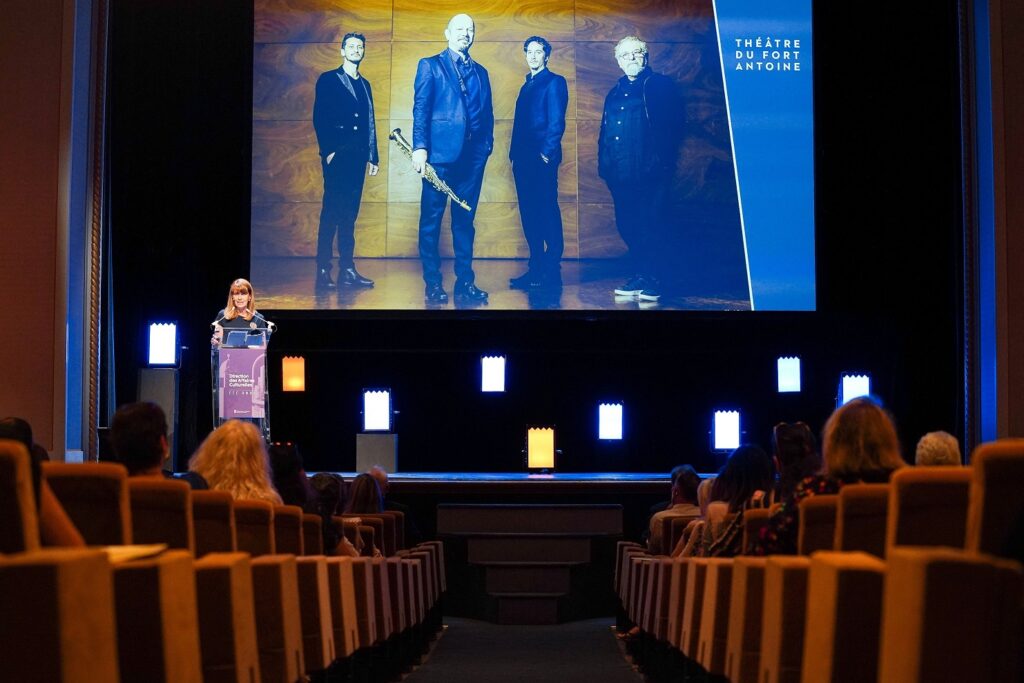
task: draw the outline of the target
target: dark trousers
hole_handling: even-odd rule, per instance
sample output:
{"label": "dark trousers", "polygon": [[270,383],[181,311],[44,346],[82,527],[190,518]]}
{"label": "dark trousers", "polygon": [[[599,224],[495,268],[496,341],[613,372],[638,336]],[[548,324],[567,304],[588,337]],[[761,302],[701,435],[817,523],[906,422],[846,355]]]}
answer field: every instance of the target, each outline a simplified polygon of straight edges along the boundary
{"label": "dark trousers", "polygon": [[367,166],[364,149],[361,153],[343,150],[336,153],[329,164],[322,162],[324,185],[323,200],[318,231],[316,260],[318,268],[329,268],[332,255],[332,245],[336,234],[340,270],[354,267],[353,261],[355,221],[358,215]]}
{"label": "dark trousers", "polygon": [[664,227],[668,217],[669,179],[656,177],[639,182],[609,182],[608,186],[613,198],[616,223],[619,233],[629,249],[630,260],[635,274],[648,278],[660,278],[658,251],[661,247]]}
{"label": "dark trousers", "polygon": [[513,162],[513,171],[523,231],[530,251],[529,270],[535,273],[558,270],[564,247],[562,219],[558,203],[558,164],[544,163],[539,157],[535,159],[518,159]]}
{"label": "dark trousers", "polygon": [[[454,162],[442,164],[432,164],[439,177],[446,182],[456,195],[472,207],[471,212],[453,204],[451,211],[451,225],[455,260],[454,268],[458,284],[470,284],[474,282],[472,263],[475,229],[473,223],[480,195],[484,169],[489,153],[483,138],[466,142],[458,159]],[[419,248],[423,269],[423,279],[428,285],[441,284],[439,245],[440,228],[448,197],[424,180],[421,195],[419,230]]]}

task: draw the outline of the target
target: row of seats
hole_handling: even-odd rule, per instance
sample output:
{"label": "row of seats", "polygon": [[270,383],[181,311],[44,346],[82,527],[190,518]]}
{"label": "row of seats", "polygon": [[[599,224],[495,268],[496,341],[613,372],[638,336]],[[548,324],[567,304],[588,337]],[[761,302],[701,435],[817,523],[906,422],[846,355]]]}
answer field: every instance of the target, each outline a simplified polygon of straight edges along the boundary
{"label": "row of seats", "polygon": [[[40,550],[27,455],[20,444],[0,440],[1,519],[0,558],[0,658],[11,681],[269,681],[288,683],[308,679],[391,678],[417,660],[441,627],[440,598],[446,587],[442,544],[433,541],[386,557],[328,557],[316,553],[322,543],[319,525],[284,506],[236,501],[216,492],[192,492],[182,481],[119,480],[108,471],[101,478],[89,479],[96,465],[46,467],[46,478],[90,544],[105,545],[106,534],[118,536],[115,540],[165,544],[173,548],[134,559],[111,559],[134,547],[117,544],[107,550]],[[65,493],[72,489],[118,500],[116,515],[111,506],[77,507]]]}
{"label": "row of seats", "polygon": [[[974,452],[972,468],[909,468],[895,473],[889,485],[848,485],[836,496],[814,496],[800,503],[800,556],[716,558],[674,558],[648,555],[637,544],[619,543],[615,584],[627,620],[642,630],[629,649],[652,679],[672,679],[684,674],[721,676],[733,681],[945,681],[949,680],[1004,681],[1021,679],[1024,609],[1024,582],[1019,557],[1024,504],[1024,440],[1009,440],[981,446]],[[745,514],[745,535],[753,538],[765,519]]]}

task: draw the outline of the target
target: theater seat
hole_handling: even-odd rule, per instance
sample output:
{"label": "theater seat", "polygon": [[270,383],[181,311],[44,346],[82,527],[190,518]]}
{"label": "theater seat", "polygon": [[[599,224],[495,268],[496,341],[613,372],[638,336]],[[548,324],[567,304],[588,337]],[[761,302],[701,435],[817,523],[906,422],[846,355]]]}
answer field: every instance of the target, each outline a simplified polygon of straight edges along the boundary
{"label": "theater seat", "polygon": [[882,629],[879,668],[879,683],[969,681],[976,683],[1021,681],[1021,655],[1024,644],[1021,632],[1022,576],[1020,563],[946,548],[897,548],[889,549],[884,589]]}
{"label": "theater seat", "polygon": [[890,494],[886,543],[888,552],[894,546],[944,546],[963,548],[965,543],[967,510],[972,470],[965,467],[937,467],[906,467],[895,472],[890,481]]}
{"label": "theater seat", "polygon": [[764,587],[764,576],[767,557],[740,557],[734,558],[726,653],[726,676],[734,683],[756,683],[759,679],[759,670]]}
{"label": "theater seat", "polygon": [[133,542],[142,544],[166,543],[169,548],[195,552],[195,539],[191,498],[191,488],[186,481],[135,477],[128,480],[132,525]]}
{"label": "theater seat", "polygon": [[889,484],[852,484],[842,487],[839,493],[835,540],[835,550],[844,551],[862,551],[878,557],[884,557],[888,514]]}
{"label": "theater seat", "polygon": [[12,681],[45,681],[49,683],[115,683],[120,680],[119,673],[112,571],[104,552],[97,550],[47,550],[0,556],[0,679]]}
{"label": "theater seat", "polygon": [[256,556],[251,562],[260,667],[263,683],[293,683],[303,677],[305,670],[302,641],[302,623],[299,605],[299,591],[296,558],[292,555],[275,555]]}
{"label": "theater seat", "polygon": [[309,556],[318,556],[324,554],[324,547],[322,525],[322,519],[319,515],[313,514],[303,514],[302,519],[303,547],[303,554]]}
{"label": "theater seat", "polygon": [[802,663],[802,680],[806,683],[821,681],[863,683],[874,680],[877,672],[878,647],[881,624],[882,592],[886,565],[879,558],[862,552],[822,552],[811,555],[808,579],[806,627]]}
{"label": "theater seat", "polygon": [[251,557],[243,553],[211,553],[194,562],[203,673],[205,682],[244,683],[260,681],[260,662],[258,652]]}
{"label": "theater seat", "polygon": [[805,629],[807,580],[810,561],[808,557],[784,556],[767,557],[764,582],[764,601],[761,630],[760,683],[788,683],[800,681]]}
{"label": "theater seat", "polygon": [[201,557],[211,552],[235,552],[237,548],[237,534],[234,513],[234,504],[231,496],[228,492],[199,490],[191,493],[194,532],[196,541],[196,557]]}
{"label": "theater seat", "polygon": [[809,496],[800,501],[798,511],[799,519],[798,542],[798,555],[809,555],[818,550],[833,550],[836,524],[836,515],[838,496],[833,494]]}
{"label": "theater seat", "polygon": [[327,561],[331,611],[336,652],[338,659],[350,657],[359,648],[358,626],[356,608],[356,600],[352,558],[344,557],[328,557]]}
{"label": "theater seat", "polygon": [[237,547],[240,552],[248,552],[254,557],[267,554],[274,554],[276,550],[273,524],[274,506],[269,502],[250,500],[239,500],[234,502],[233,508],[237,534]]}
{"label": "theater seat", "polygon": [[733,558],[708,558],[707,563],[697,656],[697,661],[711,674],[720,676],[725,674],[725,659],[729,624],[732,577],[734,562]]}
{"label": "theater seat", "polygon": [[276,554],[292,554],[298,556],[303,554],[303,509],[297,506],[282,505],[274,507],[273,525],[274,529],[274,548]]}
{"label": "theater seat", "polygon": [[743,521],[743,529],[742,546],[743,552],[748,552],[752,545],[759,537],[760,530],[768,525],[771,514],[771,510],[767,508],[753,508],[745,511]]}
{"label": "theater seat", "polygon": [[11,553],[40,549],[40,537],[34,492],[33,493],[29,455],[22,443],[10,440],[0,440],[0,553]]}
{"label": "theater seat", "polygon": [[328,579],[327,560],[322,556],[297,558],[297,565],[300,599],[300,612],[302,627],[303,654],[307,672],[318,672],[326,669],[336,657],[335,651]]}
{"label": "theater seat", "polygon": [[1010,558],[1024,562],[1024,497],[1021,493],[1024,489],[1024,439],[1007,439],[981,445],[974,451],[971,461],[973,470],[969,500],[966,546],[968,550]]}
{"label": "theater seat", "polygon": [[43,474],[53,492],[88,545],[112,545],[129,544],[133,542],[126,469],[122,465],[111,463],[91,463],[77,464],[46,462],[43,466]]}

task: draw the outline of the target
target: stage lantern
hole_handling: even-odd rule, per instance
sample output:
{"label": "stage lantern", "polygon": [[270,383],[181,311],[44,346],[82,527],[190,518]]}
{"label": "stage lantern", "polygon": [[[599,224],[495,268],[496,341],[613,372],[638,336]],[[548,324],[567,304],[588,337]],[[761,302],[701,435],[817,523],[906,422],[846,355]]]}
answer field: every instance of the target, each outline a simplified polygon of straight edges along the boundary
{"label": "stage lantern", "polygon": [[391,391],[388,387],[384,389],[363,389],[363,432],[379,431],[386,432],[391,431],[392,421]]}
{"label": "stage lantern", "polygon": [[623,405],[620,401],[616,403],[603,403],[599,404],[599,414],[598,437],[601,440],[621,440],[623,437]]}
{"label": "stage lantern", "polygon": [[779,393],[792,393],[801,391],[801,361],[799,357],[779,357],[777,360],[777,384]]}
{"label": "stage lantern", "polygon": [[713,413],[712,435],[713,451],[728,451],[740,447],[740,412],[735,410],[718,410]]}
{"label": "stage lantern", "polygon": [[840,377],[839,396],[839,405],[844,405],[852,399],[862,396],[868,396],[871,392],[871,381],[870,376],[866,373],[861,374],[849,373],[843,372]]}
{"label": "stage lantern", "polygon": [[481,392],[505,392],[505,378],[506,360],[505,356],[498,355],[494,356],[481,356]]}
{"label": "stage lantern", "polygon": [[529,427],[527,434],[527,469],[553,469],[555,465],[554,427]]}
{"label": "stage lantern", "polygon": [[177,335],[177,325],[174,321],[165,323],[153,323],[149,324],[148,347],[148,366],[176,366],[178,362],[178,351],[179,347]]}
{"label": "stage lantern", "polygon": [[304,392],[305,388],[305,366],[304,357],[300,356],[295,357],[285,356],[282,359],[282,383],[283,391],[288,392]]}

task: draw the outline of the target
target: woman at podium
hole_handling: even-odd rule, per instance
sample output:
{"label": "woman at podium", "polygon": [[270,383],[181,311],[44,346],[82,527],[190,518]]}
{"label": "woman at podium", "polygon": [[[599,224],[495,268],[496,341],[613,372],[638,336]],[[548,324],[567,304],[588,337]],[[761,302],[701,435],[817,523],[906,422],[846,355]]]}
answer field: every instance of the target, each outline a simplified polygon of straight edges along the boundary
{"label": "woman at podium", "polygon": [[214,333],[211,341],[214,346],[219,346],[222,342],[224,330],[268,330],[268,324],[264,317],[256,311],[254,293],[251,283],[244,279],[240,278],[233,281],[230,285],[226,307],[219,312],[213,324]]}

